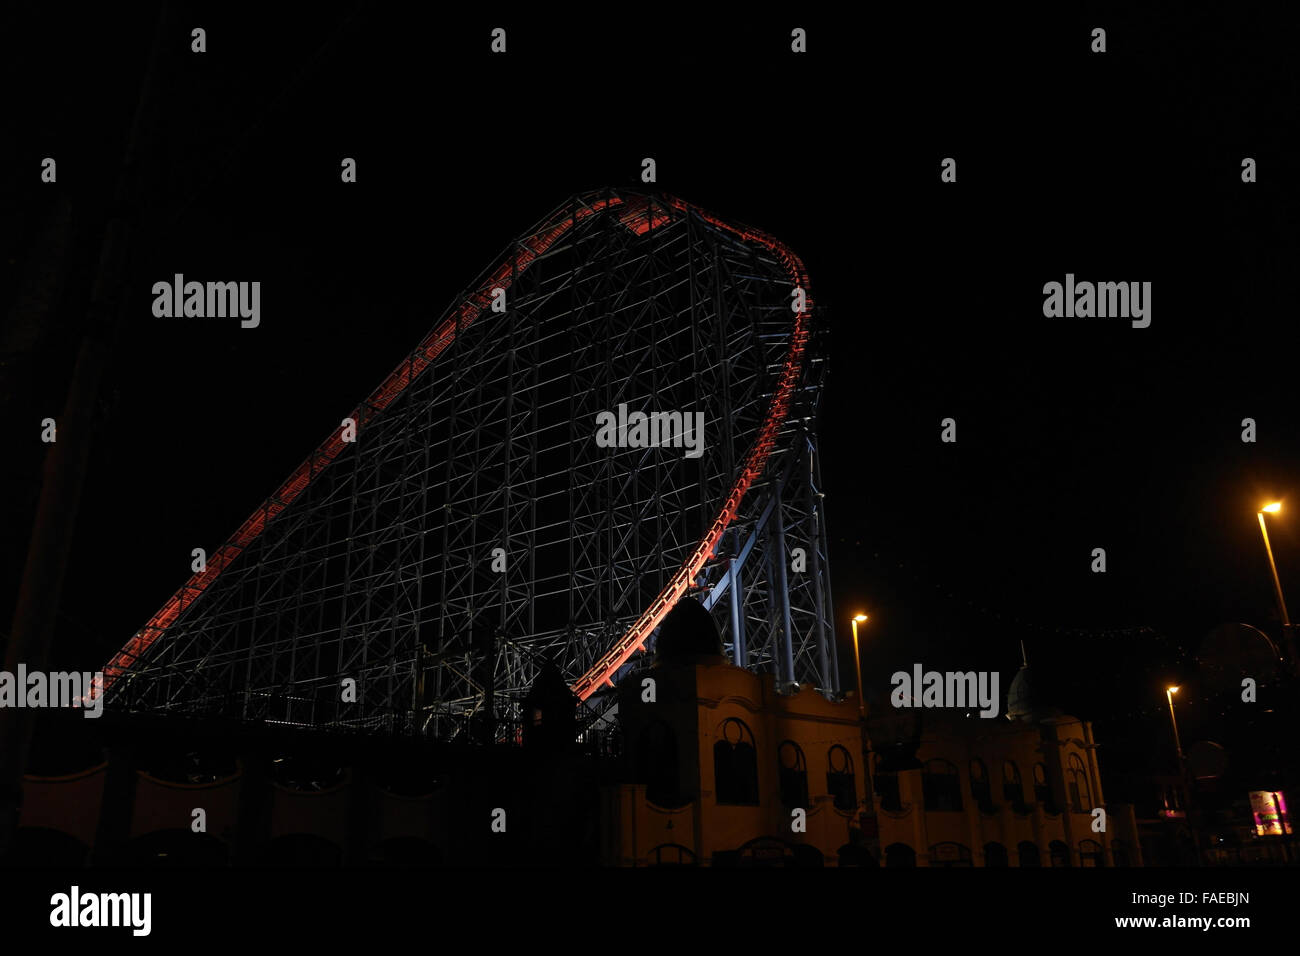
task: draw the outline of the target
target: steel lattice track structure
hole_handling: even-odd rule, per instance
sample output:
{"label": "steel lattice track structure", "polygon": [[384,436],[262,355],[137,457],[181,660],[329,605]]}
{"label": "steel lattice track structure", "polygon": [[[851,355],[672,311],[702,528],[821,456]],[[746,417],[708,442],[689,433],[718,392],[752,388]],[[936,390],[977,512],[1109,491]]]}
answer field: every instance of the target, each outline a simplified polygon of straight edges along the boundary
{"label": "steel lattice track structure", "polygon": [[[661,619],[684,594],[702,601],[717,618],[735,664],[773,672],[783,692],[808,681],[832,697],[839,689],[814,423],[824,364],[814,345],[808,278],[797,256],[759,230],[733,225],[673,197],[606,189],[570,199],[512,245],[450,308],[383,384],[349,415],[356,440],[345,441],[345,421],[106,665],[103,689],[110,709],[224,717],[303,727],[363,729],[461,739],[477,720],[503,741],[516,737],[521,699],[547,664],[557,667],[593,716],[610,713],[608,689],[652,645]],[[680,447],[599,447],[596,417],[623,404],[630,411],[704,412],[704,453],[693,459]],[[356,702],[342,700],[346,678],[356,680]]]}

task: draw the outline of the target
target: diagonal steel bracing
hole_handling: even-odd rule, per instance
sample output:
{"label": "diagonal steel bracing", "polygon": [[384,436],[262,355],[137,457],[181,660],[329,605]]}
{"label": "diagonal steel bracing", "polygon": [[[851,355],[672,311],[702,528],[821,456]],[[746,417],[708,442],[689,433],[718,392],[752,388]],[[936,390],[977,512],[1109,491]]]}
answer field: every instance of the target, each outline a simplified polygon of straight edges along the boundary
{"label": "diagonal steel bracing", "polygon": [[[791,309],[793,287],[807,282],[797,258],[769,236],[716,219],[672,198],[607,191],[573,198],[518,240],[456,300],[403,365],[355,411],[356,441],[333,435],[214,557],[215,569],[192,578],[106,668],[110,707],[221,716],[283,724],[506,740],[518,736],[520,700],[548,661],[556,664],[583,697],[596,696],[653,641],[654,625],[678,594],[684,567],[699,565],[690,584],[715,612],[738,664],[774,671],[782,688],[808,682],[838,694],[823,512],[814,428],[822,365],[811,329],[811,312]],[[704,454],[694,458],[682,447],[598,444],[597,416],[619,408],[704,415]]]}

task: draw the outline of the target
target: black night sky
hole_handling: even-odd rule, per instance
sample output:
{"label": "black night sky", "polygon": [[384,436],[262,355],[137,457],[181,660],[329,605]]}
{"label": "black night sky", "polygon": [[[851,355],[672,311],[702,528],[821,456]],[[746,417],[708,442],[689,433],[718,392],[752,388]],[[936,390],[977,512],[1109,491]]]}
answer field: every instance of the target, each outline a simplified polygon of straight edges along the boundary
{"label": "black night sky", "polygon": [[[175,19],[208,29],[209,53],[191,56],[187,27],[172,37],[140,172],[145,186],[125,315],[108,377],[59,620],[56,664],[97,668],[187,578],[191,547],[215,548],[406,354],[458,292],[512,240],[573,192],[636,183],[643,155],[657,158],[660,189],[779,237],[803,257],[833,346],[820,430],[839,638],[846,647],[851,612],[869,610],[863,667],[874,695],[900,666],[1000,669],[1006,693],[1024,641],[1032,664],[1053,675],[1061,706],[1096,722],[1103,747],[1121,750],[1133,719],[1150,724],[1132,759],[1162,744],[1165,678],[1182,678],[1205,634],[1224,621],[1279,631],[1255,510],[1266,499],[1287,502],[1270,529],[1284,590],[1300,603],[1300,448],[1294,370],[1296,220],[1295,80],[1276,24],[1105,11],[1109,53],[1088,53],[1092,9],[1059,20],[988,15],[840,20],[797,13],[813,53],[790,57],[789,26],[765,17],[578,21],[554,12],[509,17],[509,56],[490,60],[486,41],[496,13],[473,19],[329,3],[298,13],[230,14],[214,3],[184,8]],[[75,354],[88,281],[150,43],[153,10],[83,14],[104,21],[68,37],[51,26],[58,15],[29,4],[27,30],[5,30],[10,78],[39,76],[0,139],[5,175],[3,298],[14,339],[39,343],[5,364],[4,612],[7,624],[39,486],[38,419],[59,414]],[[70,199],[79,294],[61,303],[51,326],[27,330],[12,309],[43,215]],[[262,327],[154,319],[150,286],[174,273],[262,280]],[[1041,286],[1070,272],[1083,280],[1152,281],[1152,325],[1043,318]],[[40,158],[58,157],[59,184],[38,183]],[[339,183],[341,157],[358,159],[358,184]],[[1240,182],[1241,157],[1258,158],[1259,183]],[[958,159],[957,184],[938,182],[943,157]],[[957,419],[958,443],[940,443],[940,420]],[[1090,572],[1092,548],[1106,548],[1108,573]],[[1240,441],[1244,417],[1258,421],[1258,443]]]}

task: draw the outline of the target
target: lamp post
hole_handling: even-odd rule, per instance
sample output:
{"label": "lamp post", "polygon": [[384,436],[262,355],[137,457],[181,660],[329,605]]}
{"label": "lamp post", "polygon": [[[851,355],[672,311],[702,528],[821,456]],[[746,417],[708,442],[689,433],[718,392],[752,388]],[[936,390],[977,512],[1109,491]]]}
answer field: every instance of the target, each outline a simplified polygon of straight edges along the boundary
{"label": "lamp post", "polygon": [[1281,502],[1273,502],[1264,506],[1257,512],[1257,516],[1266,550],[1282,625],[1283,643],[1289,660],[1288,662],[1293,673],[1300,673],[1300,662],[1297,658],[1289,618],[1282,591],[1274,557],[1269,539],[1264,515],[1268,513],[1277,514],[1281,509]]}
{"label": "lamp post", "polygon": [[868,621],[868,615],[861,613],[854,615],[852,621],[852,628],[854,647],[854,657],[859,708],[861,717],[865,720],[865,700],[863,694],[863,688],[861,671],[858,630],[858,624]]}
{"label": "lamp post", "polygon": [[1289,619],[1274,558],[1268,536],[1264,516],[1265,512],[1277,514],[1281,509],[1281,502],[1274,502],[1263,507],[1257,514],[1269,563],[1282,622],[1284,628],[1290,628]]}
{"label": "lamp post", "polygon": [[1172,723],[1178,763],[1181,772],[1183,765],[1183,755],[1179,738],[1175,712],[1172,697],[1180,689],[1177,685],[1167,687],[1166,691]]}
{"label": "lamp post", "polygon": [[[867,621],[869,616],[864,613],[857,613],[851,618],[854,649],[854,660],[860,719],[859,727],[860,739],[860,752],[863,760],[864,780],[870,780],[866,770],[871,766],[871,746],[868,738],[861,668],[858,625]],[[850,843],[864,841],[869,851],[875,857],[879,857],[879,832],[875,825],[870,786],[868,785],[862,806],[867,807],[859,814],[857,836],[855,840],[853,825],[849,825]],[[869,836],[865,835],[869,817],[873,826]]]}
{"label": "lamp post", "polygon": [[1183,810],[1195,852],[1195,865],[1201,866],[1201,843],[1196,825],[1192,815],[1193,787],[1181,746],[1172,697],[1180,688],[1176,684],[1166,687],[1166,693],[1169,706],[1178,761],[1179,776],[1185,793],[1185,802]]}

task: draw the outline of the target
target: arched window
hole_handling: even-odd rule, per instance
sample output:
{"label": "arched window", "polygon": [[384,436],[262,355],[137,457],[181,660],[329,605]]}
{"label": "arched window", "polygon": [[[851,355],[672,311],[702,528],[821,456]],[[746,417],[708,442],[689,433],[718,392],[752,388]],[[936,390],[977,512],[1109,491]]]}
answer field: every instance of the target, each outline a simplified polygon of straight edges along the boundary
{"label": "arched window", "polygon": [[1080,865],[1084,867],[1105,867],[1104,852],[1102,845],[1096,841],[1089,839],[1080,840],[1079,848],[1080,858]]}
{"label": "arched window", "polygon": [[834,805],[837,809],[848,812],[856,811],[858,804],[853,761],[849,751],[841,745],[835,745],[830,748],[828,755],[827,790],[834,800]]}
{"label": "arched window", "polygon": [[1028,841],[1021,841],[1018,845],[1018,865],[1021,867],[1037,867],[1041,866],[1041,861],[1039,849],[1035,843]]}
{"label": "arched window", "polygon": [[1009,866],[1009,861],[1006,847],[997,842],[991,842],[984,845],[984,858],[986,867],[1005,867]]}
{"label": "arched window", "polygon": [[991,784],[985,764],[979,758],[975,758],[970,761],[969,768],[972,798],[981,812],[986,813],[994,813],[995,809],[991,796]]}
{"label": "arched window", "polygon": [[1004,761],[1003,772],[1003,799],[1019,812],[1024,812],[1025,806],[1023,787],[1019,770],[1014,761]]}
{"label": "arched window", "polygon": [[958,772],[956,766],[947,760],[939,759],[931,759],[923,766],[923,792],[926,811],[961,811],[962,804]]}
{"label": "arched window", "polygon": [[802,750],[794,741],[786,740],[778,746],[778,762],[780,793],[782,804],[788,809],[807,808],[809,804],[806,760]]}
{"label": "arched window", "polygon": [[665,721],[655,720],[644,727],[638,737],[635,758],[636,762],[637,782],[645,783],[647,800],[659,806],[670,808],[680,806],[685,802],[680,790],[678,750],[676,736],[673,730]]}
{"label": "arched window", "polygon": [[1077,812],[1090,812],[1092,808],[1087,772],[1081,759],[1077,754],[1071,754],[1068,763],[1068,783],[1070,799],[1073,810]]}
{"label": "arched window", "polygon": [[943,842],[931,846],[929,855],[930,866],[950,868],[973,866],[971,851],[968,847],[955,842]]}
{"label": "arched window", "polygon": [[886,867],[916,867],[916,852],[906,844],[895,843],[885,847]]}
{"label": "arched window", "polygon": [[1071,867],[1070,852],[1068,845],[1063,842],[1058,840],[1050,841],[1049,847],[1049,851],[1052,867]]}
{"label": "arched window", "polygon": [[1034,798],[1036,802],[1043,806],[1048,813],[1055,813],[1059,812],[1054,800],[1051,788],[1048,780],[1046,766],[1041,762],[1036,762],[1033,767],[1034,791]]}
{"label": "arched window", "polygon": [[693,866],[697,864],[697,859],[695,853],[687,847],[673,843],[666,843],[656,847],[648,854],[651,866],[661,866],[665,867],[680,866]]}
{"label": "arched window", "polygon": [[759,801],[758,791],[757,752],[752,733],[746,724],[737,718],[728,718],[719,728],[719,738],[714,745],[715,792],[717,802],[721,804],[746,805],[757,805]]}

